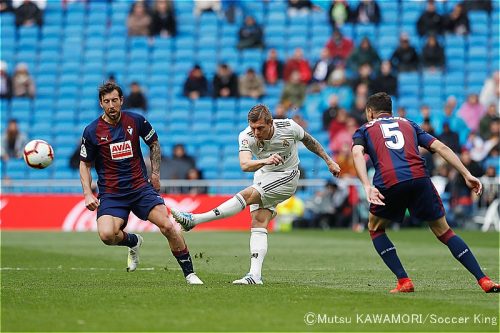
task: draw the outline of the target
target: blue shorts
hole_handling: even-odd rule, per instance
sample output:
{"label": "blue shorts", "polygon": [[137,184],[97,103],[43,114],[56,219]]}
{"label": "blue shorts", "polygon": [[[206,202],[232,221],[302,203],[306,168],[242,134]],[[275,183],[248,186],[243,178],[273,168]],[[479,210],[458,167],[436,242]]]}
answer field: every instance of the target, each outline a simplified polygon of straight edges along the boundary
{"label": "blue shorts", "polygon": [[391,221],[398,222],[403,220],[407,208],[412,216],[423,221],[431,221],[439,219],[445,215],[445,211],[441,199],[429,177],[424,177],[410,180],[399,183],[385,190],[379,190],[385,198],[384,200],[385,206],[370,204],[370,212],[375,216],[387,219]]}
{"label": "blue shorts", "polygon": [[105,193],[99,196],[100,205],[97,210],[97,218],[103,215],[109,215],[123,219],[125,221],[121,229],[125,228],[131,211],[139,218],[146,221],[150,212],[156,205],[165,205],[163,198],[154,189],[151,185],[149,185],[140,189],[125,193],[112,193],[114,194]]}

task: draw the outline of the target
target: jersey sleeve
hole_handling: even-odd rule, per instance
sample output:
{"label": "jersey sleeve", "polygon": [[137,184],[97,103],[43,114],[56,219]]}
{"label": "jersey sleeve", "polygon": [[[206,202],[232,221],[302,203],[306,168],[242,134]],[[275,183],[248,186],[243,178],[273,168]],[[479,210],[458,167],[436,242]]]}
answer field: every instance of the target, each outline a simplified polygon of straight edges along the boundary
{"label": "jersey sleeve", "polygon": [[239,135],[238,141],[239,147],[239,151],[250,151],[251,153],[250,144],[250,139],[251,139],[245,132],[241,132]]}
{"label": "jersey sleeve", "polygon": [[146,144],[149,145],[154,142],[158,140],[158,138],[157,134],[152,126],[144,117],[139,115],[138,122],[139,120],[139,134],[143,139]]}
{"label": "jersey sleeve", "polygon": [[418,125],[414,122],[410,121],[416,133],[418,145],[425,148],[430,151],[430,146],[436,139],[436,138],[425,131]]}
{"label": "jersey sleeve", "polygon": [[366,144],[366,140],[362,128],[358,128],[355,132],[352,137],[352,147],[354,147],[356,145],[360,145],[364,147],[365,151],[367,150]]}
{"label": "jersey sleeve", "polygon": [[293,120],[290,119],[291,129],[293,133],[296,140],[300,141],[304,138],[305,132],[303,128]]}
{"label": "jersey sleeve", "polygon": [[87,126],[84,131],[81,142],[80,155],[80,160],[86,162],[91,162],[95,160],[96,159],[97,151],[97,147],[93,142],[91,134],[91,131],[90,131]]}

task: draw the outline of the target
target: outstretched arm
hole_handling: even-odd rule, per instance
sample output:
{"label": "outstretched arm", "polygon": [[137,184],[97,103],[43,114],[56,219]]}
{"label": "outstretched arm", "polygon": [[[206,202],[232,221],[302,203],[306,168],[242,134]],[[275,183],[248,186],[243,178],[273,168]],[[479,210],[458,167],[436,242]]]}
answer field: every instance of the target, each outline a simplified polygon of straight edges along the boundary
{"label": "outstretched arm", "polygon": [[447,146],[438,140],[434,140],[430,146],[431,151],[437,153],[458,171],[466,181],[466,185],[477,195],[481,195],[483,189],[480,180],[474,177],[460,160],[456,154]]}
{"label": "outstretched arm", "polygon": [[150,147],[151,174],[151,182],[155,190],[158,191],[160,190],[160,174],[161,154],[161,150],[160,145],[158,140],[151,142]]}
{"label": "outstretched arm", "polygon": [[354,145],[352,149],[354,165],[358,176],[362,184],[365,191],[368,202],[378,205],[385,205],[383,201],[384,197],[379,191],[379,190],[370,184],[367,171],[365,158],[364,157],[364,147],[361,145]]}
{"label": "outstretched arm", "polygon": [[325,161],[330,171],[334,176],[338,177],[341,171],[339,165],[333,161],[330,157],[326,152],[320,143],[313,137],[309,133],[305,132],[302,141],[306,148],[320,157]]}

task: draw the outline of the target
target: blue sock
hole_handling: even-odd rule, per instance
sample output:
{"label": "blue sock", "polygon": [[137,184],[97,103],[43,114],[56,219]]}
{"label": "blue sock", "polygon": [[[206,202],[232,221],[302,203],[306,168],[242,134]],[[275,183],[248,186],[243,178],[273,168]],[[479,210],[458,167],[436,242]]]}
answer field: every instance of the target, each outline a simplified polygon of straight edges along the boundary
{"label": "blue sock", "polygon": [[457,235],[450,228],[442,235],[438,237],[441,242],[448,246],[452,254],[468,271],[474,275],[477,280],[478,280],[486,276],[482,271],[479,264],[470,249],[464,241]]}
{"label": "blue sock", "polygon": [[172,251],[172,253],[176,259],[177,259],[178,263],[183,271],[184,276],[187,277],[189,274],[194,273],[193,265],[191,257],[187,247],[183,250],[179,251]]}
{"label": "blue sock", "polygon": [[135,234],[129,233],[127,233],[123,231],[124,236],[123,240],[116,244],[119,246],[123,246],[132,247],[138,244],[138,238]]}
{"label": "blue sock", "polygon": [[377,231],[370,231],[370,235],[373,243],[376,250],[390,270],[396,275],[398,279],[405,278],[409,278],[403,267],[397,255],[395,247],[385,233],[385,230],[379,230]]}

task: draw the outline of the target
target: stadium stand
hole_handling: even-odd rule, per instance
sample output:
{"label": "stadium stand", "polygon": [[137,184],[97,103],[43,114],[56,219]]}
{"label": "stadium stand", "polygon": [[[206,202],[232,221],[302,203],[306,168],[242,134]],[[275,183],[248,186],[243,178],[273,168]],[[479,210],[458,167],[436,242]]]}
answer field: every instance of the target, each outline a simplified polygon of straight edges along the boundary
{"label": "stadium stand", "polygon": [[[1,13],[1,58],[12,70],[19,61],[27,63],[36,82],[37,92],[33,100],[15,98],[9,101],[2,100],[2,133],[7,118],[18,118],[30,138],[43,138],[54,144],[57,160],[51,168],[41,171],[25,171],[16,160],[3,163],[3,177],[18,178],[75,178],[77,173],[69,168],[67,161],[84,126],[99,114],[96,87],[112,73],[126,91],[131,81],[139,81],[149,99],[150,110],[147,116],[156,128],[165,147],[178,143],[184,143],[200,153],[198,162],[206,178],[246,178],[235,161],[237,154],[236,137],[246,122],[246,113],[254,103],[263,102],[275,107],[284,84],[266,87],[267,96],[261,100],[247,98],[214,100],[207,98],[191,101],[182,95],[182,86],[188,71],[198,62],[210,82],[218,63],[224,62],[230,65],[238,75],[250,67],[259,70],[269,48],[276,48],[284,61],[296,47],[302,47],[308,60],[313,64],[331,33],[325,12],[313,12],[301,17],[287,17],[285,1],[246,2],[243,7],[255,17],[264,30],[266,49],[236,50],[237,32],[242,21],[239,16],[232,25],[214,13],[204,13],[197,19],[193,13],[193,4],[189,1],[175,1],[175,7],[178,25],[178,35],[174,38],[127,37],[126,20],[130,4],[123,1],[99,2],[70,2],[65,8],[58,1],[48,1],[44,14],[44,27],[23,27],[16,30],[13,13]],[[484,12],[470,12],[471,32],[469,36],[446,35],[440,40],[446,51],[446,71],[437,73],[399,73],[399,96],[394,105],[406,106],[410,115],[423,103],[432,104],[434,109],[441,109],[448,96],[455,95],[460,104],[468,92],[479,93],[484,81],[494,70],[498,70],[498,1],[493,1],[494,9],[491,16]],[[424,7],[423,1],[379,1],[383,18],[380,24],[361,25],[345,24],[341,29],[344,35],[353,39],[356,46],[365,35],[369,37],[383,60],[388,59],[397,45],[399,32],[406,32],[419,50],[423,42],[419,39],[415,29],[415,23]],[[300,111],[314,137],[327,138],[320,125],[322,106],[327,102],[318,103],[320,95],[310,95]],[[457,1],[439,3],[438,12],[448,12]],[[319,169],[312,158],[304,157],[303,167],[307,169]],[[309,173],[308,177],[326,177],[325,169]]]}

